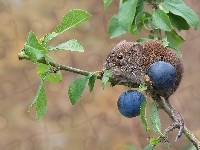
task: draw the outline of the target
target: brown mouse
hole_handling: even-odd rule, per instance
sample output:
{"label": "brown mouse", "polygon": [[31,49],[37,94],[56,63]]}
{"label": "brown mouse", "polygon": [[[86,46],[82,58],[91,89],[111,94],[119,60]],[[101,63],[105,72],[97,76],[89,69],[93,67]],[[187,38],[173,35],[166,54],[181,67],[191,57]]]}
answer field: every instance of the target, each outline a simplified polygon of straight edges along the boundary
{"label": "brown mouse", "polygon": [[152,40],[143,43],[131,42],[129,42],[123,41],[117,44],[109,54],[104,65],[104,69],[107,70],[112,71],[114,79],[119,82],[125,83],[129,83],[130,86],[132,84],[130,83],[135,83],[140,84],[144,83],[144,77],[147,73],[147,70],[152,63],[159,61],[163,61],[168,62],[173,66],[174,66],[177,72],[177,77],[175,83],[173,87],[166,91],[159,91],[159,95],[166,98],[166,99],[174,93],[178,87],[181,81],[183,74],[184,70],[183,65],[181,58],[177,55],[175,51],[169,48],[164,47],[162,43],[156,40]]}
{"label": "brown mouse", "polygon": [[178,127],[175,125],[178,125],[179,131],[178,136],[177,134],[176,140],[180,138],[183,132],[184,128],[184,121],[181,115],[169,102],[169,97],[175,92],[179,85],[181,81],[183,74],[184,70],[183,65],[181,58],[177,55],[175,51],[169,48],[164,47],[162,43],[156,40],[153,40],[142,43],[130,42],[123,41],[117,44],[109,54],[104,65],[103,71],[106,70],[112,71],[114,79],[120,83],[126,83],[130,86],[135,83],[140,84],[145,83],[144,79],[147,75],[147,71],[151,64],[158,61],[164,61],[169,63],[176,68],[176,79],[174,85],[169,89],[162,91],[156,91],[158,95],[164,97],[165,104],[167,104],[171,111],[174,116],[170,116],[173,121],[172,127],[174,128]]}

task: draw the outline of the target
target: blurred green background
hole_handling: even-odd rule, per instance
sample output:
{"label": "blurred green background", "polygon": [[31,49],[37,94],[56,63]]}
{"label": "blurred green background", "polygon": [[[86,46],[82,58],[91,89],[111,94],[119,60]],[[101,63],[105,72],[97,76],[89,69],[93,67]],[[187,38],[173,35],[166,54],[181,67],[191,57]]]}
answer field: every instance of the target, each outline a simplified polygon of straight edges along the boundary
{"label": "blurred green background", "polygon": [[[141,150],[148,144],[147,137],[158,137],[154,132],[147,133],[144,129],[139,117],[129,119],[121,116],[117,109],[117,100],[119,95],[129,88],[122,86],[116,86],[112,88],[108,84],[104,91],[101,87],[101,81],[96,81],[94,90],[91,94],[86,90],[77,104],[72,106],[67,95],[68,86],[74,80],[81,76],[75,74],[63,71],[63,78],[62,82],[58,84],[52,83],[44,83],[47,90],[48,106],[46,117],[39,121],[35,121],[35,109],[28,113],[28,107],[31,103],[37,91],[40,80],[37,74],[37,67],[29,61],[23,60],[19,61],[17,55],[22,49],[30,30],[34,31],[38,38],[43,37],[46,33],[51,32],[56,25],[61,21],[63,15],[71,9],[84,9],[92,14],[91,19],[77,28],[68,31],[51,42],[52,46],[71,39],[77,39],[85,49],[84,53],[65,51],[50,54],[59,63],[89,71],[97,71],[101,70],[106,57],[112,48],[121,40],[134,41],[139,38],[148,36],[146,31],[135,37],[127,34],[115,39],[110,39],[107,30],[109,20],[118,10],[118,0],[114,0],[111,6],[105,12],[103,9],[103,0],[47,0],[0,0],[0,59],[1,60],[0,83],[0,150]],[[195,31],[191,30],[180,33],[186,41],[181,47],[185,69],[184,77],[180,86],[176,93],[170,98],[172,105],[180,111],[184,118],[186,126],[200,139],[200,94],[199,90],[200,80],[200,29]],[[183,150],[190,149],[190,143],[184,136],[177,142],[173,142],[179,130],[175,130],[169,134],[169,140],[171,144],[170,150]],[[200,0],[186,0],[186,4],[190,6],[200,16]],[[161,110],[159,110],[163,130],[170,125],[171,121],[169,117]],[[160,143],[156,150],[165,149],[165,147]],[[148,103],[150,105],[153,100],[149,100]]]}

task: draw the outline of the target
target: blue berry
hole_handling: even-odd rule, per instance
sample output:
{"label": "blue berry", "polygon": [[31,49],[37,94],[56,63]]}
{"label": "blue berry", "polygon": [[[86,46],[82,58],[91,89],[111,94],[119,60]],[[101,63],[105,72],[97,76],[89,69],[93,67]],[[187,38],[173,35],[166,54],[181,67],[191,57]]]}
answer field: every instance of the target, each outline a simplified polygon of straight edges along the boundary
{"label": "blue berry", "polygon": [[142,93],[135,90],[129,90],[125,92],[124,92],[119,96],[118,101],[117,103],[119,112],[124,116],[128,118],[136,117],[136,116],[140,115],[140,107],[142,102],[145,98],[143,94]]}
{"label": "blue berry", "polygon": [[154,63],[148,68],[147,73],[151,80],[154,88],[159,91],[167,90],[173,86],[176,80],[177,73],[175,68],[169,63],[164,61],[159,61]]}

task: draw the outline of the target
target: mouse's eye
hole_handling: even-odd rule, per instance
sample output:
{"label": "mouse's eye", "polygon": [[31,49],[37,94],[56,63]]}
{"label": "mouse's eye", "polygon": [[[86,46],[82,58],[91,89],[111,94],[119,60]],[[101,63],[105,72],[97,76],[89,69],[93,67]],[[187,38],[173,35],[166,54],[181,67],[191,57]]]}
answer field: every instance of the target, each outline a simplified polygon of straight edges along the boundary
{"label": "mouse's eye", "polygon": [[118,59],[120,60],[123,59],[123,55],[118,55],[117,58]]}

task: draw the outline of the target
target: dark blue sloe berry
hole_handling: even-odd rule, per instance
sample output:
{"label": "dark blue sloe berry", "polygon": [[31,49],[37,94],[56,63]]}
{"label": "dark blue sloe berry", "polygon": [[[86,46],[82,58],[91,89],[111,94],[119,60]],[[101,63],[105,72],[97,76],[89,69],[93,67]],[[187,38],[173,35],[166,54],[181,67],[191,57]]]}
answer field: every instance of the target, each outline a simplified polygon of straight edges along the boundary
{"label": "dark blue sloe berry", "polygon": [[140,107],[142,102],[145,98],[143,94],[142,93],[135,90],[127,90],[129,91],[124,92],[119,96],[118,101],[117,103],[119,112],[124,116],[129,118],[136,117],[136,116],[140,115]]}
{"label": "dark blue sloe berry", "polygon": [[159,91],[166,90],[167,90],[173,86],[176,80],[177,73],[175,68],[169,63],[164,61],[159,61],[150,65],[150,66],[147,71],[147,73],[151,80],[154,88]]}

